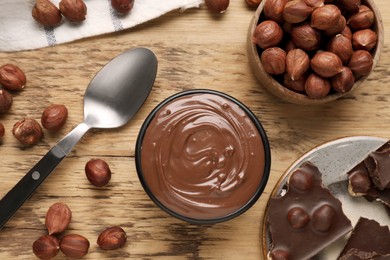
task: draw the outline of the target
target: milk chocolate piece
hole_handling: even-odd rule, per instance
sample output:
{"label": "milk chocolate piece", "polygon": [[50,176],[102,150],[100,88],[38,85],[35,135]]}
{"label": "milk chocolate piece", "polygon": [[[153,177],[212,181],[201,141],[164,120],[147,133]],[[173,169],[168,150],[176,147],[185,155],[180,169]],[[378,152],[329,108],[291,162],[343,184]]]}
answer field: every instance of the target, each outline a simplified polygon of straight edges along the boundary
{"label": "milk chocolate piece", "polygon": [[347,260],[380,259],[390,259],[390,234],[388,226],[380,226],[380,224],[374,220],[372,220],[361,217],[358,221],[350,237],[345,246],[338,259],[341,260]]}
{"label": "milk chocolate piece", "polygon": [[378,189],[383,190],[386,188],[390,188],[390,142],[387,142],[381,147],[377,150],[369,154],[367,158],[364,161],[370,175],[375,185]]}
{"label": "milk chocolate piece", "polygon": [[283,195],[271,198],[268,207],[267,221],[269,228],[272,243],[269,255],[270,259],[276,259],[301,260],[308,259],[319,253],[323,249],[352,230],[352,226],[350,221],[345,215],[342,210],[340,201],[332,195],[328,189],[323,186],[320,172],[317,167],[309,162],[305,162],[296,170],[290,176],[287,185],[287,192]]}

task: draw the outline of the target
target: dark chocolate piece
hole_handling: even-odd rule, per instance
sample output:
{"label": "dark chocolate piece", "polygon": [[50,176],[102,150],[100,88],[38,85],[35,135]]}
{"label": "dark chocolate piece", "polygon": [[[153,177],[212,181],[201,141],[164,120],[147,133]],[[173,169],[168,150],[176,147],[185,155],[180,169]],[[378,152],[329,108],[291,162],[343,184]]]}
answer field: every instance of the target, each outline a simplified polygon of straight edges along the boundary
{"label": "dark chocolate piece", "polygon": [[350,221],[345,215],[342,210],[340,201],[332,195],[328,189],[323,186],[320,172],[317,167],[309,162],[305,162],[296,170],[290,176],[287,185],[287,192],[283,195],[271,198],[268,207],[267,221],[269,228],[272,243],[269,255],[271,259],[278,259],[301,260],[308,259],[319,253],[323,249],[352,230],[352,226]]}
{"label": "dark chocolate piece", "polygon": [[381,147],[377,150],[369,154],[367,158],[364,161],[370,175],[375,185],[378,189],[383,190],[386,188],[390,188],[390,142],[387,142]]}
{"label": "dark chocolate piece", "polygon": [[390,232],[388,226],[380,226],[380,224],[374,220],[372,220],[361,217],[358,221],[350,237],[345,246],[338,259],[341,260],[347,260],[357,259],[361,260],[366,259],[390,259]]}

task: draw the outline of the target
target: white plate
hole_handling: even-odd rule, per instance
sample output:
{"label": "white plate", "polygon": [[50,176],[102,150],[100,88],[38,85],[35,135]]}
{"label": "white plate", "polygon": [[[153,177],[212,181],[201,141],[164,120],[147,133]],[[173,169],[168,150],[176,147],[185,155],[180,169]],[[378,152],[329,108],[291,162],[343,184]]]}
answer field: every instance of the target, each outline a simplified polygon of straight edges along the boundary
{"label": "white plate", "polygon": [[[286,192],[286,183],[289,175],[304,162],[309,161],[318,167],[322,175],[323,182],[342,203],[342,207],[345,214],[351,220],[353,227],[361,216],[371,219],[374,219],[382,225],[386,225],[390,226],[390,218],[382,204],[378,202],[369,202],[360,197],[358,198],[350,196],[347,189],[347,177],[346,173],[363,160],[370,152],[374,151],[384,144],[388,140],[383,138],[364,136],[357,136],[343,138],[328,142],[312,149],[301,157],[288,168],[276,185],[270,197],[276,197]],[[336,259],[344,246],[346,237],[337,241],[317,255],[314,259]],[[270,248],[270,239],[268,227],[266,221],[268,210],[266,209],[262,232],[263,240],[263,254],[265,260]]]}

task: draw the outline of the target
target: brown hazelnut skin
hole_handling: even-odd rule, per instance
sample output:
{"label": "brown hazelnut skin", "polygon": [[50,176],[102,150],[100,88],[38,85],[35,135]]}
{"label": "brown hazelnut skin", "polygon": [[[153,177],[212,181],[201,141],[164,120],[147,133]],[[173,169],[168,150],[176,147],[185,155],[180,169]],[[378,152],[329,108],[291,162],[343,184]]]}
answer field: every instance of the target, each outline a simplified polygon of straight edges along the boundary
{"label": "brown hazelnut skin", "polygon": [[279,75],[284,73],[285,72],[286,64],[286,52],[282,49],[278,47],[271,47],[263,51],[260,58],[264,69],[266,72],[272,75]]}
{"label": "brown hazelnut skin", "polygon": [[273,20],[279,23],[281,23],[284,21],[283,14],[284,7],[288,1],[289,0],[267,0],[264,4],[263,10],[264,14],[267,19]]}
{"label": "brown hazelnut skin", "polygon": [[87,178],[91,184],[97,187],[101,187],[105,185],[110,181],[111,177],[111,171],[108,164],[103,160],[101,159],[91,159],[86,163],[85,167],[85,171]]}
{"label": "brown hazelnut skin", "polygon": [[353,48],[352,43],[348,38],[341,34],[339,34],[332,37],[332,38],[329,42],[327,49],[329,51],[334,53],[340,58],[344,65],[348,62],[348,61],[353,52]]}
{"label": "brown hazelnut skin", "polygon": [[111,0],[111,5],[115,11],[121,14],[125,14],[130,12],[132,9],[134,5],[134,0]]}
{"label": "brown hazelnut skin", "polygon": [[371,27],[374,22],[375,15],[371,9],[364,5],[360,5],[358,13],[351,15],[348,20],[348,24],[351,28],[352,29],[356,31],[356,30],[367,29]]}
{"label": "brown hazelnut skin", "polygon": [[340,93],[345,93],[351,90],[355,81],[354,75],[353,74],[351,70],[347,67],[343,67],[342,71],[334,76],[330,78],[331,87],[337,92]]}
{"label": "brown hazelnut skin", "polygon": [[328,95],[329,91],[330,93],[331,86],[329,81],[313,73],[309,75],[306,81],[305,86],[305,91],[308,96],[309,97],[313,99],[319,99],[323,98]]}
{"label": "brown hazelnut skin", "polygon": [[43,259],[51,259],[55,257],[58,254],[59,250],[59,242],[57,238],[53,236],[47,235],[43,235],[34,242],[32,247],[33,251],[33,252],[38,258]]}
{"label": "brown hazelnut skin", "polygon": [[18,66],[11,64],[6,64],[0,67],[0,85],[9,90],[19,90],[23,89],[26,84],[26,78],[25,74]]}
{"label": "brown hazelnut skin", "polygon": [[291,37],[296,46],[306,51],[310,51],[315,50],[319,48],[321,43],[321,32],[318,30],[312,27],[307,23],[304,23],[293,27],[291,31]]}
{"label": "brown hazelnut skin", "polygon": [[270,20],[267,20],[262,22],[256,27],[252,37],[252,42],[256,44],[260,47],[264,49],[277,46],[281,41],[283,37],[283,31],[280,25],[274,21]]}
{"label": "brown hazelnut skin", "polygon": [[339,5],[340,3],[341,7],[348,11],[353,12],[358,12],[359,8],[359,7],[361,4],[361,0],[339,0]]}
{"label": "brown hazelnut skin", "polygon": [[45,226],[47,227],[49,234],[50,235],[60,233],[66,230],[70,223],[72,217],[72,213],[69,207],[64,203],[59,202],[54,204],[47,210],[45,221]]}
{"label": "brown hazelnut skin", "polygon": [[306,79],[305,75],[298,79],[293,81],[290,76],[286,73],[284,76],[283,82],[283,86],[284,86],[293,91],[298,93],[302,93],[302,95],[305,91],[305,85]]}
{"label": "brown hazelnut skin", "polygon": [[97,243],[100,248],[104,250],[114,250],[120,248],[124,246],[127,240],[127,236],[125,232],[122,228],[118,226],[114,226],[106,229],[100,233],[99,237],[98,235]]}
{"label": "brown hazelnut skin", "polygon": [[310,65],[310,61],[309,57],[307,53],[301,49],[297,48],[292,50],[287,53],[286,58],[286,69],[287,73],[293,81],[297,80],[302,77],[303,74],[309,69]]}
{"label": "brown hazelnut skin", "polygon": [[333,36],[340,33],[345,29],[347,22],[346,23],[346,18],[342,15],[341,15],[336,25],[335,26],[328,29],[324,31],[324,34],[328,36]]}
{"label": "brown hazelnut skin", "polygon": [[3,124],[0,122],[0,139],[4,137],[5,133],[5,129]]}
{"label": "brown hazelnut skin", "polygon": [[342,30],[340,34],[348,38],[348,39],[352,41],[352,32],[349,26],[347,24],[343,30]]}
{"label": "brown hazelnut skin", "polygon": [[53,104],[44,109],[44,110],[41,117],[41,123],[44,128],[50,130],[56,131],[62,128],[64,125],[67,119],[68,115],[68,111],[66,107],[66,106],[59,104]]}
{"label": "brown hazelnut skin", "polygon": [[227,9],[229,5],[230,0],[205,0],[205,4],[209,11],[213,13],[224,13]]}
{"label": "brown hazelnut skin", "polygon": [[309,6],[302,0],[291,0],[286,3],[283,10],[283,16],[284,20],[290,23],[298,23],[302,22],[313,12],[313,8]]}
{"label": "brown hazelnut skin", "polygon": [[61,0],[59,4],[59,8],[61,13],[70,21],[76,23],[84,21],[86,19],[87,9],[87,8],[83,0]]}
{"label": "brown hazelnut skin", "polygon": [[258,7],[262,0],[245,0],[246,4],[250,7],[254,7],[254,8]]}
{"label": "brown hazelnut skin", "polygon": [[341,16],[341,12],[339,8],[336,6],[331,4],[327,4],[315,9],[312,14],[311,17],[311,23],[310,23],[312,27],[322,30],[327,30],[333,27],[336,27],[338,23]]}
{"label": "brown hazelnut skin", "polygon": [[376,46],[378,37],[377,38],[377,33],[373,31],[370,29],[364,29],[362,30],[356,31],[352,36],[352,43],[355,50],[365,50],[370,51]]}
{"label": "brown hazelnut skin", "polygon": [[348,67],[352,70],[353,73],[359,76],[364,76],[368,75],[371,71],[373,66],[373,60],[372,56],[368,51],[364,50],[357,50],[352,54],[350,59],[348,63]]}
{"label": "brown hazelnut skin", "polygon": [[305,3],[309,6],[313,8],[317,8],[323,6],[324,4],[324,0],[304,0]]}
{"label": "brown hazelnut skin", "polygon": [[326,78],[334,76],[337,74],[341,72],[343,65],[341,60],[335,53],[327,51],[320,51],[315,54],[312,58],[310,63],[313,71],[320,76]]}
{"label": "brown hazelnut skin", "polygon": [[35,119],[30,118],[26,118],[19,121],[14,124],[12,132],[16,139],[21,143],[25,145],[33,145],[39,142],[41,139],[43,135],[42,129],[40,125]]}
{"label": "brown hazelnut skin", "polygon": [[3,89],[0,88],[0,114],[6,113],[10,108],[12,106],[13,100],[12,96],[7,90]]}
{"label": "brown hazelnut skin", "polygon": [[61,22],[62,18],[61,12],[60,11],[53,3],[48,0],[37,0],[32,10],[32,15],[35,20],[41,24],[45,26],[57,26]]}
{"label": "brown hazelnut skin", "polygon": [[68,257],[78,259],[84,257],[88,252],[90,245],[89,240],[84,237],[80,235],[76,234],[68,234],[63,237],[60,241],[60,250]]}

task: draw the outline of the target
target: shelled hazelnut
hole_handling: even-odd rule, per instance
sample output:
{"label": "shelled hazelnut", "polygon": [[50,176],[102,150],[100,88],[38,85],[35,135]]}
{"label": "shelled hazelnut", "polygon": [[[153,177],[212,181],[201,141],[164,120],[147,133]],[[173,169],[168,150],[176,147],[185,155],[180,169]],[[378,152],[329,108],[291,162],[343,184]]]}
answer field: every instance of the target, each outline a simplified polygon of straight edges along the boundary
{"label": "shelled hazelnut", "polygon": [[263,0],[245,0],[246,4],[250,7],[258,7],[259,5],[262,1]]}
{"label": "shelled hazelnut", "polygon": [[26,78],[25,74],[18,66],[11,64],[5,64],[0,67],[0,85],[9,90],[19,90],[23,89],[26,84]]}
{"label": "shelled hazelnut", "polygon": [[129,13],[132,9],[134,5],[134,0],[111,0],[111,4],[114,10],[119,13],[121,14],[125,14]]}
{"label": "shelled hazelnut", "polygon": [[60,241],[60,244],[59,244],[61,252],[65,255],[70,258],[78,259],[83,257],[87,254],[89,250],[90,244],[88,239],[78,234],[67,234],[69,235],[65,235]]}
{"label": "shelled hazelnut", "polygon": [[65,105],[59,104],[52,104],[44,109],[44,110],[41,117],[41,123],[44,128],[50,130],[56,131],[62,128],[64,125],[67,119],[68,115],[68,111]]}
{"label": "shelled hazelnut", "polygon": [[261,22],[256,28],[252,38],[252,41],[262,48],[264,49],[277,46],[281,41],[283,37],[283,31],[280,25],[274,21],[270,20],[266,20],[266,21]]}
{"label": "shelled hazelnut", "polygon": [[267,48],[261,55],[261,60],[265,71],[270,74],[275,75],[283,74],[285,72],[286,64],[286,52],[282,49],[278,47],[273,47],[271,48]]}
{"label": "shelled hazelnut", "polygon": [[70,21],[76,23],[84,21],[86,19],[87,9],[86,5],[83,0],[61,0],[59,4],[59,8],[61,13]]}
{"label": "shelled hazelnut", "polygon": [[59,242],[57,238],[53,236],[49,235],[43,235],[34,242],[32,247],[33,251],[33,252],[38,258],[43,259],[51,259],[55,257],[58,254],[59,250]]}
{"label": "shelled hazelnut", "polygon": [[87,177],[87,178],[91,184],[97,187],[101,187],[105,185],[110,181],[111,177],[111,171],[109,165],[104,160],[100,159],[91,159],[86,163],[85,168],[85,173]]}
{"label": "shelled hazelnut", "polygon": [[264,9],[263,9],[265,17],[268,19],[273,20],[279,23],[283,22],[284,20],[283,15],[283,11],[285,6],[288,1],[289,0],[267,0],[264,5]]}
{"label": "shelled hazelnut", "polygon": [[12,96],[7,90],[3,89],[0,88],[0,114],[6,113],[10,108],[12,106],[13,100]]}
{"label": "shelled hazelnut", "polygon": [[119,226],[115,226],[106,229],[100,233],[99,237],[98,235],[97,243],[100,248],[104,250],[114,250],[120,248],[124,246],[127,240],[127,236],[125,231],[120,227]]}
{"label": "shelled hazelnut", "polygon": [[5,129],[3,124],[0,122],[0,139],[4,137],[5,133]]}
{"label": "shelled hazelnut", "polygon": [[227,9],[229,5],[230,1],[231,0],[205,0],[204,2],[209,11],[215,13],[224,13]]}
{"label": "shelled hazelnut", "polygon": [[55,26],[59,25],[62,19],[62,16],[60,11],[53,3],[48,0],[36,0],[36,2],[32,10],[32,15],[35,20],[39,23],[45,26]]}
{"label": "shelled hazelnut", "polygon": [[54,204],[48,209],[48,210],[46,214],[45,223],[46,228],[48,229],[49,235],[60,233],[66,230],[70,222],[72,217],[72,213],[69,207],[64,203],[59,202]]}
{"label": "shelled hazelnut", "polygon": [[39,142],[41,139],[43,135],[42,129],[40,125],[35,119],[29,118],[25,118],[15,123],[13,127],[12,132],[16,139],[22,143],[22,144],[29,145],[33,145]]}

